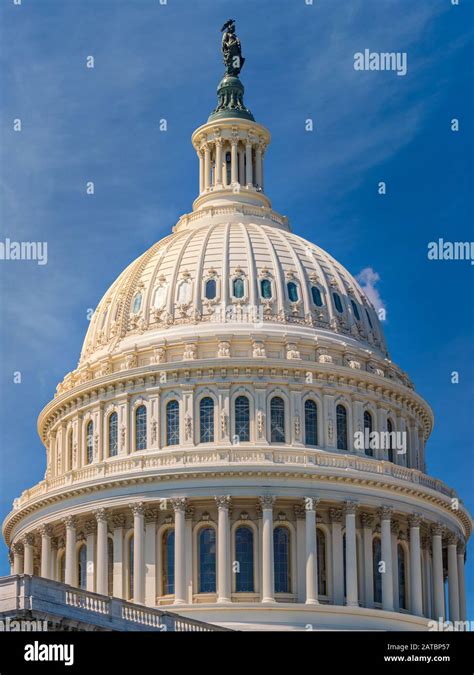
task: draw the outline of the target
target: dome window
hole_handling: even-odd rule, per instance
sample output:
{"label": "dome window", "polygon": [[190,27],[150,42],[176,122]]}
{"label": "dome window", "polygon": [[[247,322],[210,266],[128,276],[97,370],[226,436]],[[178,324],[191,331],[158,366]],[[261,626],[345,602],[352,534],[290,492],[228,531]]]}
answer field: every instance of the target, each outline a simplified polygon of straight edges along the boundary
{"label": "dome window", "polygon": [[341,299],[338,293],[333,293],[333,297],[335,306],[337,310],[339,313],[343,313],[343,308],[342,304]]}
{"label": "dome window", "polygon": [[214,279],[210,279],[206,282],[205,289],[205,297],[210,300],[211,300],[215,299],[217,294],[217,289],[216,282]]}
{"label": "dome window", "polygon": [[369,324],[371,329],[373,329],[373,325],[368,310],[366,310],[366,313]]}
{"label": "dome window", "polygon": [[137,293],[134,299],[133,306],[133,313],[135,314],[139,312],[141,307],[142,299],[142,295],[141,293]]}
{"label": "dome window", "polygon": [[312,297],[314,304],[318,307],[322,307],[323,303],[322,297],[320,289],[316,286],[312,286],[311,289]]}
{"label": "dome window", "polygon": [[354,300],[351,300],[351,304],[352,306],[353,312],[357,321],[360,321],[360,314],[357,305]]}
{"label": "dome window", "polygon": [[261,281],[261,294],[263,299],[271,299],[272,297],[272,285],[270,280],[268,279],[264,279],[262,280]]}
{"label": "dome window", "polygon": [[233,294],[236,299],[241,299],[244,297],[245,293],[245,285],[243,279],[239,278],[235,278],[233,282]]}
{"label": "dome window", "polygon": [[298,302],[299,297],[297,284],[292,281],[287,284],[288,296],[290,301],[293,302]]}

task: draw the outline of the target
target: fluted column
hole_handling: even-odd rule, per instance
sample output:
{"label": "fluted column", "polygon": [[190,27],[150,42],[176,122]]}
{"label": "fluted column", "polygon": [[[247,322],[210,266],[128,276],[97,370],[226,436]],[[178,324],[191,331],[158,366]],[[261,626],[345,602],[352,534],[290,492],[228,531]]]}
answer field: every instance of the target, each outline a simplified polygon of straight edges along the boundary
{"label": "fluted column", "polygon": [[374,603],[373,586],[373,540],[372,534],[373,526],[373,516],[367,513],[361,513],[361,519],[363,530],[364,567],[364,579],[365,601],[365,606],[368,608],[372,608]]}
{"label": "fluted column", "polygon": [[216,499],[218,510],[218,533],[217,546],[218,550],[217,563],[217,588],[218,596],[217,600],[219,603],[226,602],[230,602],[231,598],[230,569],[230,539],[229,510],[231,502],[230,497],[226,496],[218,496]]}
{"label": "fluted column", "polygon": [[63,520],[66,531],[65,569],[65,583],[72,586],[77,586],[77,567],[76,544],[76,519],[72,516],[68,516]]}
{"label": "fluted column", "polygon": [[346,605],[355,607],[359,605],[358,600],[357,555],[356,532],[356,517],[357,503],[350,501],[345,501],[346,543]]}
{"label": "fluted column", "polygon": [[426,536],[422,536],[423,575],[424,583],[424,615],[430,619],[432,615],[432,602],[431,573],[431,566],[430,539]]}
{"label": "fluted column", "polygon": [[247,187],[252,187],[253,183],[252,148],[252,144],[249,140],[246,144],[246,181]]}
{"label": "fluted column", "polygon": [[24,550],[24,574],[33,575],[34,571],[34,535],[31,533],[29,533],[24,536],[23,542]]}
{"label": "fluted column", "polygon": [[398,564],[398,540],[399,536],[404,537],[405,533],[400,533],[400,521],[391,519],[391,536],[392,558],[393,603],[394,607],[394,611],[398,611],[400,608],[400,604]]}
{"label": "fluted column", "polygon": [[186,498],[178,498],[171,500],[175,515],[175,597],[174,604],[186,604],[186,562],[185,539],[186,535],[185,522],[185,513],[187,501]]}
{"label": "fluted column", "polygon": [[459,605],[459,589],[458,574],[457,551],[458,537],[451,533],[448,537],[448,588],[449,610],[449,617],[450,621],[459,621],[460,616]]}
{"label": "fluted column", "polygon": [[241,185],[245,185],[245,153],[242,147],[239,147],[238,151],[239,171],[239,181]]}
{"label": "fluted column", "polygon": [[41,576],[44,578],[51,578],[51,540],[53,532],[51,525],[44,525],[40,527],[41,543]]}
{"label": "fluted column", "polygon": [[306,604],[314,605],[319,604],[318,593],[317,541],[316,520],[316,507],[320,500],[308,497],[305,500],[305,510],[306,518],[305,522],[306,536]]}
{"label": "fluted column", "polygon": [[394,607],[393,600],[392,556],[391,537],[391,519],[393,511],[392,507],[382,507],[380,511],[381,525],[381,553],[384,564],[384,570],[382,573],[382,609],[389,611],[393,611]]}
{"label": "fluted column", "polygon": [[86,538],[87,565],[86,576],[86,589],[91,592],[95,592],[97,588],[96,583],[96,572],[97,568],[96,559],[96,552],[97,520],[94,518],[85,522],[84,527]]}
{"label": "fluted column", "polygon": [[199,164],[199,174],[200,184],[199,190],[200,188],[200,194],[202,194],[204,190],[204,155],[202,150],[199,150],[197,154],[198,154]]}
{"label": "fluted column", "polygon": [[414,514],[409,519],[410,535],[410,610],[412,614],[423,616],[422,580],[421,555],[420,538],[421,514]]}
{"label": "fluted column", "polygon": [[442,542],[443,526],[439,523],[433,526],[432,531],[433,561],[433,598],[435,618],[437,620],[444,620],[445,613],[444,600],[444,587],[443,570],[442,547]]}
{"label": "fluted column", "polygon": [[106,509],[101,508],[94,512],[97,523],[97,555],[96,578],[96,592],[103,595],[108,595],[108,564],[107,519],[107,514]]}
{"label": "fluted column", "polygon": [[215,165],[216,179],[215,184],[222,187],[223,181],[223,166],[222,139],[217,139],[216,142],[216,167]]}
{"label": "fluted column", "polygon": [[[50,568],[50,578],[53,580],[58,580],[57,575],[57,562],[58,544],[58,540],[56,537],[52,537],[51,540]],[[40,561],[42,561],[42,554],[40,557]]]}
{"label": "fluted column", "polygon": [[464,567],[465,547],[465,543],[459,543],[457,552],[458,572],[459,598],[459,615],[461,621],[466,621],[467,619],[466,597]]}
{"label": "fluted column", "polygon": [[259,498],[262,511],[262,602],[275,602],[274,593],[274,562],[273,539],[273,505],[275,500],[274,496],[266,495]]}
{"label": "fluted column", "polygon": [[126,522],[125,514],[116,514],[112,516],[113,534],[113,551],[114,555],[113,566],[113,596],[119,598],[124,598],[124,530]]}
{"label": "fluted column", "polygon": [[204,190],[208,190],[210,186],[210,175],[211,171],[210,160],[210,149],[209,145],[206,145],[204,151]]}
{"label": "fluted column", "polygon": [[342,523],[343,515],[343,510],[334,508],[330,510],[332,542],[332,557],[333,605],[344,605],[344,572],[343,549]]}
{"label": "fluted column", "polygon": [[147,606],[154,607],[156,603],[156,579],[157,575],[156,570],[156,530],[158,511],[155,507],[145,510],[145,602]]}
{"label": "fluted column", "polygon": [[262,166],[262,149],[259,144],[256,149],[256,161],[255,166],[256,174],[255,181],[258,186],[263,189],[263,184],[262,186],[263,181]]}
{"label": "fluted column", "polygon": [[17,542],[17,543],[13,544],[12,549],[14,558],[13,561],[13,572],[15,575],[24,574],[24,548],[21,543]]}
{"label": "fluted column", "polygon": [[238,183],[238,163],[237,144],[237,140],[233,139],[231,143],[231,183],[234,184]]}
{"label": "fluted column", "polygon": [[135,603],[144,604],[144,507],[142,502],[130,505],[133,514],[134,526],[134,545],[133,576],[133,599]]}

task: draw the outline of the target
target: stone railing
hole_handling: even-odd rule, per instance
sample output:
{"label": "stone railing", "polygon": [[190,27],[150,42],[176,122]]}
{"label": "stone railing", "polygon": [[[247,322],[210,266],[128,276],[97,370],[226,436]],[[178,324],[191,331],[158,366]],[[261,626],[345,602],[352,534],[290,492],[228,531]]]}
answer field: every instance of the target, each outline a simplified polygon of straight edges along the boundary
{"label": "stone railing", "polygon": [[25,491],[14,503],[14,510],[18,510],[33,501],[52,492],[72,486],[79,486],[88,482],[129,476],[172,468],[182,470],[187,468],[241,465],[276,466],[291,466],[313,470],[318,467],[329,471],[354,472],[398,479],[430,489],[452,498],[457,496],[456,492],[441,481],[431,477],[418,470],[405,467],[386,461],[368,458],[362,456],[323,451],[265,448],[214,448],[210,449],[174,450],[160,450],[111,459],[75,470],[49,480],[45,480]]}
{"label": "stone railing", "polygon": [[121,599],[101,595],[72,587],[59,582],[27,575],[15,575],[0,578],[0,619],[9,617],[20,619],[24,616],[47,622],[53,626],[76,627],[81,630],[144,631],[193,631],[223,631],[228,629],[187,618],[174,613],[137,605]]}

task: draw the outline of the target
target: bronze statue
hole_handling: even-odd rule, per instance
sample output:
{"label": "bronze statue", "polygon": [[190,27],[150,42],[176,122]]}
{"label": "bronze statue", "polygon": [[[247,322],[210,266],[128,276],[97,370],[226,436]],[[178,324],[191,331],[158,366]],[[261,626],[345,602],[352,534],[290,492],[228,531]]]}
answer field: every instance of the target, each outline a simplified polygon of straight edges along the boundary
{"label": "bronze statue", "polygon": [[241,44],[239,39],[235,33],[235,20],[229,19],[223,26],[221,30],[224,33],[222,39],[222,50],[224,63],[226,67],[226,75],[238,77],[239,74],[244,64],[245,60],[241,53]]}

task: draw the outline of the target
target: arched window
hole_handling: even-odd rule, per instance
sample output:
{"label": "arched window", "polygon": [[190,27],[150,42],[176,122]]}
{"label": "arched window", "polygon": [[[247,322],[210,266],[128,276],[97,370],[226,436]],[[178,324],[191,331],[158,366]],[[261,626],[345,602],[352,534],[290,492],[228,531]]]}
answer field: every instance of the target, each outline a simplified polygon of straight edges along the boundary
{"label": "arched window", "polygon": [[73,430],[71,429],[68,434],[67,449],[67,453],[68,455],[67,460],[68,464],[67,466],[67,470],[72,470],[73,468]]}
{"label": "arched window", "polygon": [[275,589],[276,593],[290,593],[290,537],[288,529],[285,527],[279,526],[274,529],[273,535],[274,551],[274,567]]}
{"label": "arched window", "polygon": [[407,609],[406,594],[406,576],[405,555],[405,551],[402,545],[398,543],[397,551],[398,573],[399,605],[400,609]]}
{"label": "arched window", "polygon": [[337,448],[343,450],[348,450],[347,437],[347,410],[343,405],[339,404],[336,409],[336,415],[337,437]]}
{"label": "arched window", "polygon": [[173,595],[175,591],[175,567],[174,563],[175,549],[175,533],[173,529],[168,529],[164,534],[162,540],[162,582],[163,586],[162,591],[163,595]]}
{"label": "arched window", "polygon": [[261,294],[263,299],[271,299],[272,297],[272,285],[270,280],[268,279],[262,279],[261,282]]}
{"label": "arched window", "polygon": [[238,438],[239,442],[246,442],[250,441],[250,404],[247,396],[241,395],[236,398],[235,403],[235,434]]}
{"label": "arched window", "polygon": [[169,446],[174,445],[178,445],[180,441],[179,428],[179,402],[176,400],[171,400],[166,407],[166,444]]}
{"label": "arched window", "polygon": [[373,552],[373,582],[374,598],[374,602],[378,603],[382,603],[382,578],[380,569],[381,555],[381,540],[377,537],[373,539],[373,544],[372,548]]}
{"label": "arched window", "polygon": [[78,584],[79,588],[83,589],[87,589],[87,548],[85,544],[82,544],[79,549],[78,554],[78,572],[77,576]]}
{"label": "arched window", "polygon": [[109,457],[117,456],[118,452],[118,416],[116,412],[110,414],[108,421],[108,453]]}
{"label": "arched window", "polygon": [[[365,454],[369,456],[373,456],[373,450],[370,446],[369,441],[370,443],[370,435],[373,429],[372,416],[369,411],[365,411],[363,416],[364,424],[364,442]],[[369,440],[365,440],[367,436]]]}
{"label": "arched window", "polygon": [[133,304],[133,313],[135,314],[139,312],[141,307],[142,299],[142,295],[139,291],[135,296]]}
{"label": "arched window", "polygon": [[311,291],[313,302],[316,306],[320,307],[324,304],[323,303],[322,297],[320,289],[316,286],[311,286]]}
{"label": "arched window", "polygon": [[360,322],[360,315],[357,304],[356,304],[354,300],[351,299],[351,303],[354,315],[358,322],[359,320]]}
{"label": "arched window", "polygon": [[226,183],[227,185],[231,185],[231,153],[227,152],[225,156],[226,168]]}
{"label": "arched window", "polygon": [[199,567],[199,584],[198,582],[199,593],[214,593],[216,590],[216,534],[213,528],[205,527],[199,533],[199,549],[198,553]]}
{"label": "arched window", "polygon": [[87,455],[86,459],[88,464],[92,463],[94,455],[94,443],[93,432],[94,430],[92,421],[89,421],[86,428],[86,451]]}
{"label": "arched window", "polygon": [[290,281],[287,285],[288,296],[290,301],[293,302],[297,302],[299,298],[298,289],[298,285],[294,282]]}
{"label": "arched window", "polygon": [[283,399],[280,397],[274,397],[271,401],[270,408],[271,440],[272,443],[284,443],[286,439],[285,434],[285,405]]}
{"label": "arched window", "polygon": [[134,595],[134,538],[135,537],[131,536],[128,541],[128,599],[133,599]]}
{"label": "arched window", "polygon": [[135,413],[135,449],[138,451],[147,449],[147,413],[145,405],[141,405],[136,408]]}
{"label": "arched window", "polygon": [[369,324],[370,328],[373,329],[373,325],[371,319],[369,311],[366,308],[366,314]]}
{"label": "arched window", "polygon": [[238,564],[236,575],[236,592],[254,592],[254,549],[253,532],[251,528],[247,526],[241,526],[236,530],[235,537],[235,544],[236,560]]}
{"label": "arched window", "polygon": [[387,431],[389,435],[388,438],[388,459],[390,462],[394,462],[393,443],[392,441],[393,425],[392,421],[389,418],[387,421]]}
{"label": "arched window", "polygon": [[317,528],[317,550],[318,564],[317,568],[318,574],[318,594],[323,595],[327,595],[327,580],[326,557],[326,538],[325,533],[321,530]]}
{"label": "arched window", "polygon": [[306,445],[314,446],[318,446],[317,412],[317,407],[316,403],[312,400],[308,399],[305,403],[305,441]]}
{"label": "arched window", "polygon": [[334,292],[333,294],[334,304],[336,308],[336,309],[339,313],[343,313],[343,308],[340,296],[339,295],[339,294]]}
{"label": "arched window", "polygon": [[234,298],[238,299],[242,299],[244,297],[245,293],[245,287],[244,280],[240,278],[236,278],[233,282],[233,294]]}
{"label": "arched window", "polygon": [[214,400],[210,397],[204,397],[200,402],[200,443],[208,443],[214,441]]}
{"label": "arched window", "polygon": [[113,597],[113,576],[114,556],[114,552],[113,539],[110,537],[108,537],[107,542],[108,567],[108,595]]}
{"label": "arched window", "polygon": [[205,290],[205,297],[208,299],[212,300],[216,298],[217,292],[217,287],[215,279],[210,279],[206,281]]}

